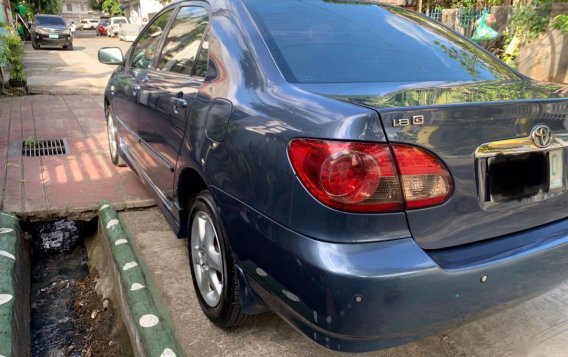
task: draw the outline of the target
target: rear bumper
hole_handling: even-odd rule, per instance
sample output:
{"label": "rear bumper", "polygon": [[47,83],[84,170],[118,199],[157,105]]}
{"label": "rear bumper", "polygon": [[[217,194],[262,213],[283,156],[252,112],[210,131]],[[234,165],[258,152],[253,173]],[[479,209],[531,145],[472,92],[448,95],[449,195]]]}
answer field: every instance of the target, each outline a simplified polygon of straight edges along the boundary
{"label": "rear bumper", "polygon": [[[214,190],[214,195],[223,213],[223,218],[239,267],[245,272],[252,290],[270,307],[310,339],[329,349],[347,351],[366,351],[391,347],[434,334],[526,300],[547,291],[568,278],[568,219],[494,240],[436,252],[425,252],[410,238],[375,243],[341,244],[318,241],[303,236],[276,223],[222,192]],[[486,282],[482,282],[482,276],[487,276]]]}

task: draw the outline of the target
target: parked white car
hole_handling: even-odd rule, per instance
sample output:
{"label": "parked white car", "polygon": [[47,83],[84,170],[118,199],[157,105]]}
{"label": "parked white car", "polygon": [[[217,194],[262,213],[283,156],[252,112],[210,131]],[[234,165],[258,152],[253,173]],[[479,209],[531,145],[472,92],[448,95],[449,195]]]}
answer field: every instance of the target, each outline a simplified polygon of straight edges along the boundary
{"label": "parked white car", "polygon": [[111,17],[109,20],[109,24],[107,28],[107,36],[109,37],[113,37],[118,35],[120,28],[122,24],[129,24],[128,18],[124,17]]}
{"label": "parked white car", "polygon": [[96,29],[97,25],[99,24],[99,20],[97,19],[84,19],[82,20],[81,20],[79,25],[78,26],[78,30],[92,30]]}

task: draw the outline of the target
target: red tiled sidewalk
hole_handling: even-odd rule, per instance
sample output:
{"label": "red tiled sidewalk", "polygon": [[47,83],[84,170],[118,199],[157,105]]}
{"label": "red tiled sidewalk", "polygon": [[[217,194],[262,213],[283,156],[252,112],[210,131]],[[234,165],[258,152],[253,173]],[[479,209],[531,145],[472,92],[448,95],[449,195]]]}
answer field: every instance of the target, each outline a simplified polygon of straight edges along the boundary
{"label": "red tiled sidewalk", "polygon": [[[14,212],[23,217],[60,217],[80,215],[86,212],[94,212],[100,200],[107,200],[113,203],[118,209],[149,206],[155,204],[149,193],[130,169],[115,167],[109,158],[102,98],[98,96],[39,96],[0,98],[0,210]],[[70,154],[61,156],[29,157],[18,157],[18,151],[22,148],[14,145],[17,141],[32,139],[54,139],[63,137],[69,142]]]}

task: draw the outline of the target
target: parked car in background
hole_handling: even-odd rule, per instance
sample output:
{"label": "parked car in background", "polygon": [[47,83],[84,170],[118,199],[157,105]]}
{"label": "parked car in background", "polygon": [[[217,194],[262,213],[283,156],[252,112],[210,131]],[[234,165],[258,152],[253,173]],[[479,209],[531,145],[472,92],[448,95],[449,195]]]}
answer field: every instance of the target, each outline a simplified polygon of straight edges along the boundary
{"label": "parked car in background", "polygon": [[52,15],[43,15],[39,14],[34,16],[31,28],[31,40],[33,49],[38,49],[42,46],[60,46],[64,49],[73,50],[73,40],[71,32],[63,17]]}
{"label": "parked car in background", "polygon": [[107,27],[109,23],[109,19],[103,19],[105,18],[101,19],[95,30],[96,32],[96,36],[106,36],[107,34]]}
{"label": "parked car in background", "polygon": [[92,30],[96,29],[97,25],[99,24],[99,20],[95,19],[84,19],[82,20],[81,20],[79,25],[78,26],[78,30]]}
{"label": "parked car in background", "polygon": [[529,80],[469,40],[417,12],[366,1],[288,0],[221,0],[209,2],[180,1],[167,6],[150,21],[124,57],[119,47],[99,50],[99,61],[117,65],[103,94],[112,163],[130,166],[150,189],[171,226],[180,237],[187,237],[194,291],[205,315],[220,327],[232,327],[269,306],[305,336],[326,348],[342,351],[366,351],[394,346],[434,334],[526,300],[568,279],[568,98],[563,86]]}
{"label": "parked car in background", "polygon": [[134,24],[130,23],[132,24],[122,24],[119,30],[118,36],[120,40],[129,42],[133,42],[139,34],[141,27],[142,26],[138,24]]}
{"label": "parked car in background", "polygon": [[107,27],[107,36],[112,37],[117,36],[120,29],[121,25],[130,23],[126,17],[111,17],[109,20],[109,24]]}

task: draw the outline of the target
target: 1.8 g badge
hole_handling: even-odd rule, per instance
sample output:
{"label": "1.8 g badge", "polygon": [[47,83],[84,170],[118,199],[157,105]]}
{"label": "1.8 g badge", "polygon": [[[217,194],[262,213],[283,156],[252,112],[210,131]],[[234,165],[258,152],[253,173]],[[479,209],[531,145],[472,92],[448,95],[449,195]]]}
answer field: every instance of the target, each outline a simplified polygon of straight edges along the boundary
{"label": "1.8 g badge", "polygon": [[423,125],[424,123],[424,116],[422,115],[416,115],[409,118],[394,119],[393,122],[393,126],[396,127],[400,127],[414,125]]}

